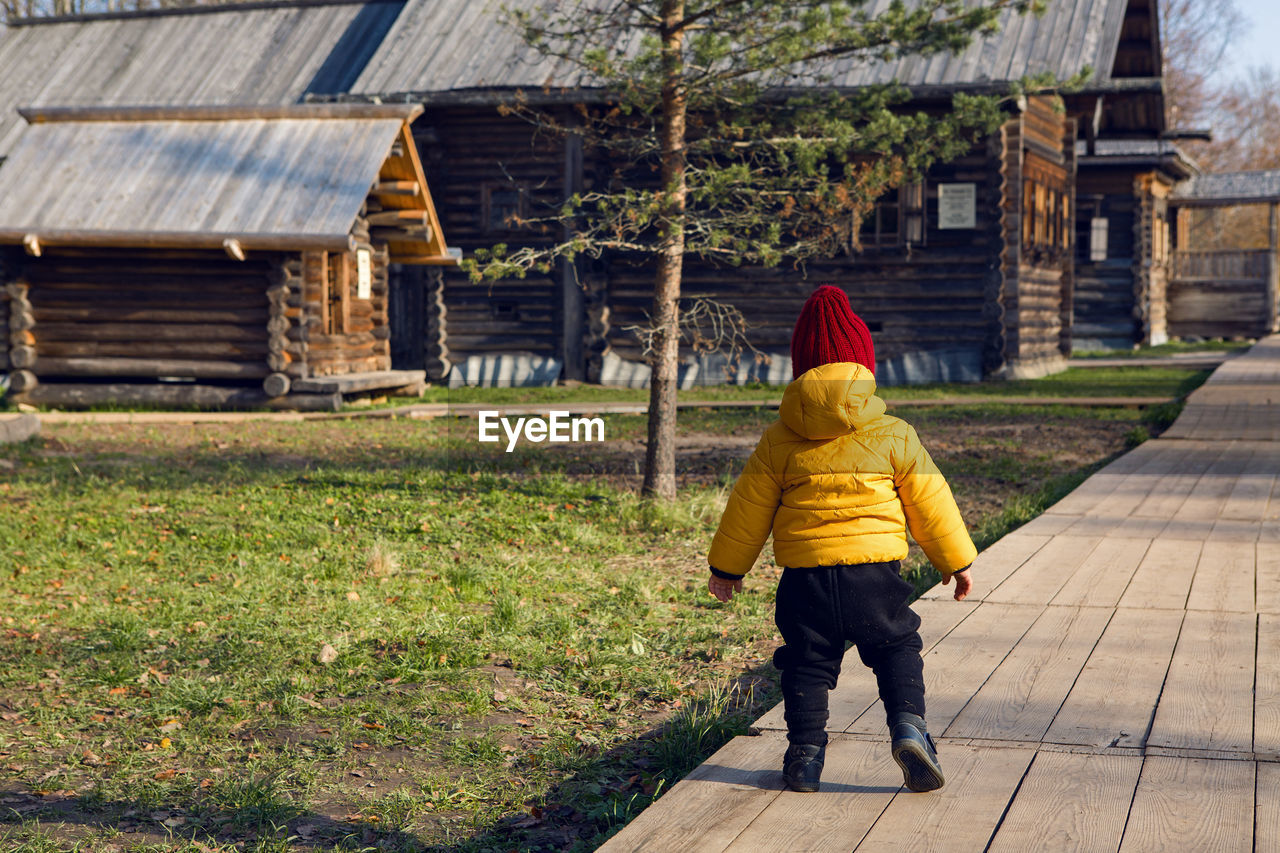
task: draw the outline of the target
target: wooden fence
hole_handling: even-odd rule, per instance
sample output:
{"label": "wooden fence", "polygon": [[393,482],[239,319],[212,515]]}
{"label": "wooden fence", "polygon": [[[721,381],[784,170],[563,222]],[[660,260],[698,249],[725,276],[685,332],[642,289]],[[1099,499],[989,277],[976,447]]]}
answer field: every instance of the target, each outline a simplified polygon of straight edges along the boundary
{"label": "wooden fence", "polygon": [[1206,337],[1258,337],[1269,333],[1274,322],[1276,293],[1275,285],[1276,263],[1271,250],[1251,250],[1176,251],[1173,255],[1168,300],[1168,331],[1173,338],[1194,335]]}

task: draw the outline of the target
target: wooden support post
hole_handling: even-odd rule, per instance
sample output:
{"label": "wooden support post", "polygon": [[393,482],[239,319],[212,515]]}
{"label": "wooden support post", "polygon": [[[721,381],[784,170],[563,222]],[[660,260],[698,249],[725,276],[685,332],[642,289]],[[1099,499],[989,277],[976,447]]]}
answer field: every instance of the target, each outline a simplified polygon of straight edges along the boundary
{"label": "wooden support post", "polygon": [[[561,260],[559,277],[560,355],[563,362],[563,379],[581,381],[586,378],[586,367],[584,357],[584,300],[577,261]],[[563,193],[566,200],[581,191],[583,186],[583,144],[581,134],[569,133],[565,139],[564,156]],[[570,240],[573,236],[573,228],[570,223],[563,230],[562,240]]]}
{"label": "wooden support post", "polygon": [[1273,202],[1269,208],[1269,246],[1267,270],[1267,308],[1266,329],[1268,333],[1280,332],[1280,304],[1280,258],[1277,253],[1280,252],[1280,204]]}

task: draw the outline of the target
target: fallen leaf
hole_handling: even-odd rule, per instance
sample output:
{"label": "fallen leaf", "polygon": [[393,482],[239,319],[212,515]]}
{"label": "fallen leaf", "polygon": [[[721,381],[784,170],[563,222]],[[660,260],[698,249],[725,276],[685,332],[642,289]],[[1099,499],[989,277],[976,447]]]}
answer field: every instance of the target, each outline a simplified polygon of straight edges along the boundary
{"label": "fallen leaf", "polygon": [[358,592],[354,590],[349,590],[346,595],[347,599],[354,602],[361,600]]}
{"label": "fallen leaf", "polygon": [[317,656],[317,661],[322,664],[329,664],[335,662],[338,656],[337,650],[333,646],[328,643],[324,643],[321,648]]}
{"label": "fallen leaf", "polygon": [[153,778],[156,780],[165,780],[172,779],[176,774],[176,769],[166,769],[155,774]]}

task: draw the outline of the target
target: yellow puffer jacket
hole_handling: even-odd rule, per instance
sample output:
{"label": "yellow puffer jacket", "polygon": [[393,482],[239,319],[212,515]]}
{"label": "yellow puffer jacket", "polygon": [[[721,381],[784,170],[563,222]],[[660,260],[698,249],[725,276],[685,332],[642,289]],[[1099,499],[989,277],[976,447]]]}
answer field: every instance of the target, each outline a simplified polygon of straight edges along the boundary
{"label": "yellow puffer jacket", "polygon": [[780,407],[779,420],[767,429],[736,483],[711,546],[709,564],[724,573],[742,575],[752,567],[772,528],[775,556],[780,567],[797,567],[891,561],[907,557],[907,526],[934,566],[946,576],[969,566],[977,555],[948,485],[909,423],[885,414],[885,402],[875,394],[875,376],[865,367],[852,363],[832,363],[808,370],[786,388]]}

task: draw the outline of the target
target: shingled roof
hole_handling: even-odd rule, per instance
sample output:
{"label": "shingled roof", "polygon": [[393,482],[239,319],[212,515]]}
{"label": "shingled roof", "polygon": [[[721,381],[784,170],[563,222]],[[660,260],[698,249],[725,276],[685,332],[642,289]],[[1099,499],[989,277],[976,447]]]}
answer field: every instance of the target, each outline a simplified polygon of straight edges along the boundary
{"label": "shingled roof", "polygon": [[[523,44],[518,34],[499,20],[502,5],[526,8],[536,14],[554,4],[549,0],[407,0],[403,11],[350,91],[362,95],[409,95],[429,102],[462,92],[517,88],[574,88],[592,85],[572,68],[536,55]],[[934,87],[947,90],[1004,85],[1028,75],[1049,72],[1060,77],[1071,77],[1087,65],[1095,69],[1092,86],[1103,89],[1119,82],[1111,77],[1130,0],[1051,0],[1044,16],[1018,15],[1009,9],[1000,15],[1000,32],[977,39],[961,54],[940,54],[930,57],[911,56],[888,62],[845,62],[833,69],[836,86],[853,87],[895,81],[919,90]],[[871,0],[868,9],[875,14],[887,8],[892,0]]]}
{"label": "shingled roof", "polygon": [[402,0],[369,0],[365,2],[305,2],[240,5],[12,21],[0,29],[0,156],[8,152],[24,124],[16,109],[31,106],[214,105],[281,105],[299,103],[309,95],[347,92],[402,9]]}
{"label": "shingled roof", "polygon": [[391,241],[393,261],[451,263],[408,132],[408,124],[421,110],[420,106],[306,105],[285,107],[138,108],[78,108],[23,111],[30,122],[0,170],[0,243],[38,245],[128,246],[152,248],[219,248],[232,239],[246,250],[350,249],[352,228],[376,182],[388,180],[411,181],[418,187],[406,212],[421,209],[430,219],[422,239]]}
{"label": "shingled roof", "polygon": [[1280,202],[1280,170],[1258,170],[1230,173],[1201,174],[1179,185],[1173,193],[1173,198],[1180,202],[1190,204],[1234,204]]}

